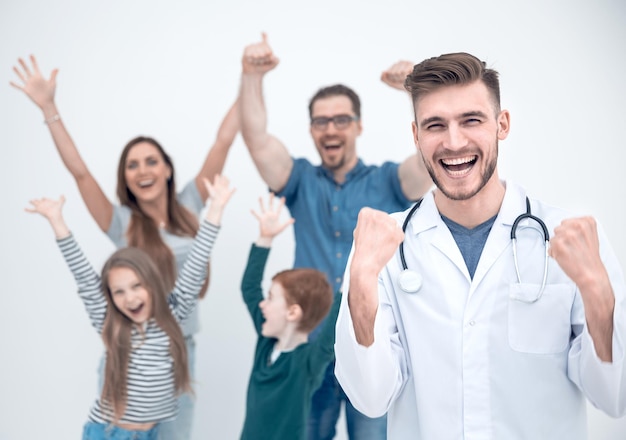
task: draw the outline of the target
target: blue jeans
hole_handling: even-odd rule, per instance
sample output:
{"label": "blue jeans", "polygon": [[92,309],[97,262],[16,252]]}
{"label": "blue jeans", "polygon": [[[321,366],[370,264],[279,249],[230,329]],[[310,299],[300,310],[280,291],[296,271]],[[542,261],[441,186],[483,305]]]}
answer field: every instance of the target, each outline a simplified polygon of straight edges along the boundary
{"label": "blue jeans", "polygon": [[[178,414],[175,419],[165,422],[159,424],[158,437],[159,440],[191,440],[191,435],[195,401],[192,395],[185,393],[178,398]],[[188,359],[188,363],[190,376],[193,386],[193,380],[195,376],[195,341],[193,335],[185,337]],[[98,372],[99,376],[98,392],[101,393],[104,381],[104,368],[105,364],[103,355]]]}
{"label": "blue jeans", "polygon": [[330,440],[334,438],[336,433],[336,426],[340,413],[342,402],[345,402],[345,411],[348,435],[351,440],[386,440],[387,416],[376,418],[370,418],[357,411],[352,405],[336,380],[334,373],[334,362],[331,362],[325,373],[323,383],[313,396],[310,416],[308,422],[308,440]]}
{"label": "blue jeans", "polygon": [[84,426],[82,440],[157,440],[158,425],[146,431],[128,430],[115,426],[88,421]]}

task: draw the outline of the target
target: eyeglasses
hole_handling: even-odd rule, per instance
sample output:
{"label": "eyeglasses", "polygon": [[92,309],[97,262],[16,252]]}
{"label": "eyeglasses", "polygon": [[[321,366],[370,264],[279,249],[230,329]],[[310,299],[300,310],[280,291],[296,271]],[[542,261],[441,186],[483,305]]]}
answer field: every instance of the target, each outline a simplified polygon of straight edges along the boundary
{"label": "eyeglasses", "polygon": [[315,130],[320,131],[324,131],[328,129],[328,124],[332,121],[336,129],[343,130],[347,128],[352,121],[357,121],[359,120],[358,116],[347,115],[345,114],[341,114],[330,118],[326,117],[318,117],[311,119],[311,127]]}

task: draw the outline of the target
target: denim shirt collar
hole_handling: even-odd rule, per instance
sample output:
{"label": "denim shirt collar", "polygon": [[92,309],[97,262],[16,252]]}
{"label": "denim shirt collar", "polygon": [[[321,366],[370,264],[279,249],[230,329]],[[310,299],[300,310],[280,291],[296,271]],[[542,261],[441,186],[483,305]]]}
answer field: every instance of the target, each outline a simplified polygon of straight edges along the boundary
{"label": "denim shirt collar", "polygon": [[[357,176],[363,171],[366,167],[361,159],[359,158],[356,165],[347,173],[345,177],[345,181],[339,185],[344,185]],[[317,166],[319,174],[324,176],[331,181],[336,184],[333,173],[322,165]]]}

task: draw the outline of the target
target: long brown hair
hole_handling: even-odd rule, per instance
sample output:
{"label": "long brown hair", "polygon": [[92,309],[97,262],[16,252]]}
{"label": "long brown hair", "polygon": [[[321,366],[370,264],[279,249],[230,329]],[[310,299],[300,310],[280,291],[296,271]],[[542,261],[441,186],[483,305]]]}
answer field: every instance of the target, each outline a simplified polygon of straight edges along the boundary
{"label": "long brown hair", "polygon": [[[136,145],[143,142],[151,144],[156,148],[171,171],[171,175],[167,182],[167,230],[176,235],[194,237],[198,231],[199,223],[196,217],[188,210],[178,202],[175,181],[175,170],[172,160],[159,143],[154,138],[139,136],[128,142],[122,151],[118,165],[117,180],[117,195],[121,204],[129,207],[132,212],[131,220],[126,235],[129,246],[137,247],[146,251],[154,260],[165,282],[167,293],[173,288],[177,274],[175,258],[171,250],[162,240],[158,228],[153,219],[143,212],[134,194],[129,190],[125,176],[126,160],[131,149]],[[207,278],[199,296],[201,299],[205,296],[209,280],[208,274]]]}
{"label": "long brown hair", "polygon": [[131,329],[134,324],[128,317],[119,311],[112,300],[109,279],[110,269],[123,267],[133,270],[151,296],[153,317],[160,328],[168,335],[170,342],[170,353],[174,362],[173,370],[175,387],[178,393],[191,391],[186,346],[182,330],[172,314],[167,301],[167,290],[159,269],[147,253],[139,248],[128,247],[117,250],[105,263],[101,275],[103,293],[107,301],[107,311],[103,327],[102,336],[106,351],[106,359],[102,399],[112,406],[114,421],[119,420],[124,413],[127,402],[127,385],[129,361],[131,350]]}

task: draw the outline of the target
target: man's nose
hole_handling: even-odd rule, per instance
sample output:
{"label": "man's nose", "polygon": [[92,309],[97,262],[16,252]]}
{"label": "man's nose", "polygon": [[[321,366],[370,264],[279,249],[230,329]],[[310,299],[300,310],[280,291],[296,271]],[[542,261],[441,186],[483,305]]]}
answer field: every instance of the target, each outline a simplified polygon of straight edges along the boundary
{"label": "man's nose", "polygon": [[444,147],[451,149],[459,149],[464,147],[467,145],[468,139],[464,132],[462,128],[456,124],[452,124],[447,128],[446,138],[444,142]]}

